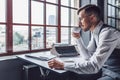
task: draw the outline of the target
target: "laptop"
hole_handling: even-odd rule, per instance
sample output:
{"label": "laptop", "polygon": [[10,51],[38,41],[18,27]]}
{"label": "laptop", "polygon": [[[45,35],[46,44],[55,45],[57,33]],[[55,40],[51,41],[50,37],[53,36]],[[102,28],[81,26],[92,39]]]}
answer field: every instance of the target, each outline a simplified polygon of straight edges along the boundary
{"label": "laptop", "polygon": [[78,56],[79,54],[74,45],[69,45],[71,46],[56,46],[55,49],[58,54],[59,57],[69,57]]}

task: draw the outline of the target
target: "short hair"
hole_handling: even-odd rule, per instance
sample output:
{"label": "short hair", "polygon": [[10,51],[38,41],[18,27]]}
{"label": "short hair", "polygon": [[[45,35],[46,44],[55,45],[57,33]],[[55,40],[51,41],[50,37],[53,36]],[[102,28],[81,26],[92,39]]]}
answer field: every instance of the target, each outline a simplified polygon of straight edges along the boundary
{"label": "short hair", "polygon": [[82,10],[85,10],[85,14],[92,15],[90,14],[94,14],[98,19],[101,19],[101,14],[100,7],[93,4],[90,4],[86,5],[82,7],[79,8],[77,12],[78,16],[79,14]]}

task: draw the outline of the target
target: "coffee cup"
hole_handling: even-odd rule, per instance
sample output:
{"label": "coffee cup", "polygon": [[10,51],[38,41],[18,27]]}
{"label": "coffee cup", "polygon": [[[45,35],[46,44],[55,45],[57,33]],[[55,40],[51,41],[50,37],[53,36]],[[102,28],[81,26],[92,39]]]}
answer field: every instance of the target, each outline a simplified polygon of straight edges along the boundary
{"label": "coffee cup", "polygon": [[79,27],[74,27],[72,31],[74,33],[80,33],[81,28]]}

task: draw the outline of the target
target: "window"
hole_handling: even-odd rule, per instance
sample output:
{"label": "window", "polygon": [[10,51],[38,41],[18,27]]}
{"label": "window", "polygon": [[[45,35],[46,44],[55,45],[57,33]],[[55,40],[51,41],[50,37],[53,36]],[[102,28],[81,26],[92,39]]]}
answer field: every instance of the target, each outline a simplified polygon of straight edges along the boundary
{"label": "window", "polygon": [[43,49],[44,47],[44,36],[43,38],[44,34],[43,26],[32,26],[32,37],[31,35],[32,43],[32,48],[33,50],[38,49]]}
{"label": "window", "polygon": [[0,0],[0,54],[5,53],[7,52],[6,47],[7,43],[6,38],[6,0]]}
{"label": "window", "polygon": [[71,35],[69,31],[69,28],[61,28],[61,41],[62,43],[66,43],[69,44],[69,37],[72,37],[69,35]]}
{"label": "window", "polygon": [[58,24],[58,19],[57,21],[58,17],[57,12],[58,6],[49,4],[46,4],[46,24],[49,25],[58,25],[57,22]]}
{"label": "window", "polygon": [[57,28],[55,27],[47,27],[46,30],[46,47],[49,48],[50,48],[52,44],[57,42]]}
{"label": "window", "polygon": [[79,8],[79,6],[80,5],[76,4],[80,2],[77,0],[61,0],[61,6],[62,4],[61,9],[61,43],[65,43],[69,44],[73,43],[73,40],[71,40],[72,36],[71,35],[71,31],[72,27],[78,26],[77,23],[78,23],[77,18],[77,10],[74,8]]}
{"label": "window", "polygon": [[6,52],[6,26],[4,25],[0,25],[0,53]]}
{"label": "window", "polygon": [[0,17],[0,22],[5,22],[6,20],[6,14],[5,16],[6,12],[6,0],[0,0],[0,14],[1,12]]}
{"label": "window", "polygon": [[6,53],[5,55],[22,53],[46,50],[50,49],[52,44],[61,42],[63,43],[67,43],[71,44],[71,28],[74,28],[72,27],[77,26],[77,10],[79,7],[79,0],[17,0],[0,0],[0,13],[1,11],[0,20],[0,38],[3,40],[0,40],[0,55],[2,55],[5,53]]}
{"label": "window", "polygon": [[13,0],[13,23],[28,23],[28,0]]}
{"label": "window", "polygon": [[29,43],[28,38],[28,26],[15,26],[17,25],[13,26],[13,51],[19,51],[24,50],[28,50],[28,41]]}
{"label": "window", "polygon": [[32,16],[31,14],[32,21],[32,24],[44,24],[44,10],[43,6],[44,8],[44,4],[39,2],[33,1],[32,2],[31,8],[32,6],[31,11]]}
{"label": "window", "polygon": [[120,29],[120,13],[119,15],[120,11],[120,0],[107,0],[107,10],[108,8],[107,15],[107,23],[112,26],[117,28]]}

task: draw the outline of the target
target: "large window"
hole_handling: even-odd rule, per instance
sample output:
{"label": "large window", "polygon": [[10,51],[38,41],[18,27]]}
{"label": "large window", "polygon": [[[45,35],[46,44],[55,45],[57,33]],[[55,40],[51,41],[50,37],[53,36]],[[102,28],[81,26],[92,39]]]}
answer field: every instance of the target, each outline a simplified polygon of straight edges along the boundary
{"label": "large window", "polygon": [[6,0],[0,0],[0,54],[5,53],[6,53],[6,44],[7,46],[6,42],[7,44],[6,39],[6,3],[7,5]]}
{"label": "large window", "polygon": [[55,43],[67,43],[71,44],[71,28],[77,26],[77,10],[79,7],[79,0],[0,0],[0,13],[1,11],[0,20],[0,55],[5,55],[21,53],[32,52],[37,51],[46,50],[50,49],[52,44]]}
{"label": "large window", "polygon": [[107,11],[108,9],[107,14],[107,23],[112,26],[117,28],[120,29],[120,0],[107,0]]}

